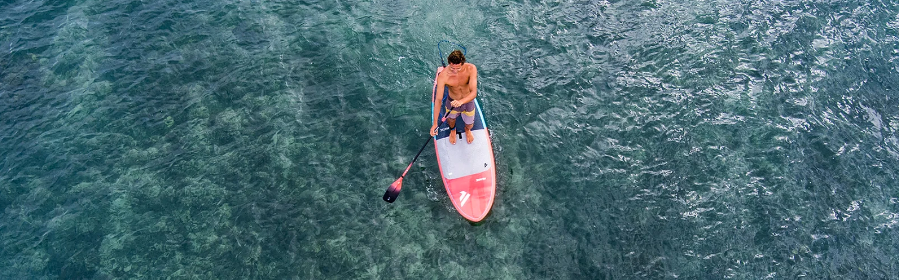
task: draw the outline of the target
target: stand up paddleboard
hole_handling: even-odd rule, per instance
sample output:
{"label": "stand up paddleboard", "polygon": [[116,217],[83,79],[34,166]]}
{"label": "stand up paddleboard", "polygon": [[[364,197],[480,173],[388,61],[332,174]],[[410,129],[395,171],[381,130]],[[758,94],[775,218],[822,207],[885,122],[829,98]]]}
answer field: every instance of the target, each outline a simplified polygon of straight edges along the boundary
{"label": "stand up paddleboard", "polygon": [[[474,124],[471,130],[475,140],[469,145],[464,134],[464,123],[460,115],[455,124],[455,129],[451,131],[445,121],[438,129],[438,133],[434,139],[439,168],[441,172],[444,185],[452,203],[460,214],[469,221],[478,222],[485,218],[489,212],[494,202],[496,186],[496,175],[492,145],[480,105],[475,98],[474,102],[476,106]],[[432,117],[437,90],[437,77],[435,77],[432,95]],[[444,95],[443,104],[447,104],[448,88],[443,87]],[[441,106],[439,116],[444,116],[446,112],[445,106]],[[449,137],[457,137],[456,145],[449,143]],[[445,69],[440,66],[437,70],[437,76]]]}

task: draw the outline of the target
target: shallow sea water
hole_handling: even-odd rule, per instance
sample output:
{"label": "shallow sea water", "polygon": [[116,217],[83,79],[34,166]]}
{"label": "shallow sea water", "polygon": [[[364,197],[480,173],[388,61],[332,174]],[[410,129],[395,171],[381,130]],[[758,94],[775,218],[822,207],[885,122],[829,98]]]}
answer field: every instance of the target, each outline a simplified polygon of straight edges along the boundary
{"label": "shallow sea water", "polygon": [[[267,1],[12,0],[0,6],[0,279],[701,279],[884,279],[899,276],[899,137],[899,3],[882,1]],[[479,71],[479,97],[492,133],[498,171],[498,197],[487,221],[473,226],[455,212],[443,189],[432,147],[427,149],[406,178],[398,201],[389,205],[380,199],[387,186],[398,177],[427,136],[431,83],[439,60],[436,47],[439,40],[460,42]]]}

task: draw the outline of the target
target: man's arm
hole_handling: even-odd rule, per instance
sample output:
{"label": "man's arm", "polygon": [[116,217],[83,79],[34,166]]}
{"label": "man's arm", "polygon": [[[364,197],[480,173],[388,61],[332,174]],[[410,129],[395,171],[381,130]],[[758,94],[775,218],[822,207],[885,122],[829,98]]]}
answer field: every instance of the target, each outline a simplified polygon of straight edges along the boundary
{"label": "man's arm", "polygon": [[477,87],[478,81],[477,76],[477,69],[475,65],[471,63],[471,68],[472,72],[469,83],[470,91],[469,96],[465,99],[467,99],[465,103],[471,102],[472,101],[476,98],[477,94]]}
{"label": "man's arm", "polygon": [[433,137],[436,133],[432,130],[437,126],[440,110],[442,103],[444,93],[445,83],[445,76],[443,72],[438,74],[436,86],[433,90],[434,90],[434,98],[435,98],[434,102],[432,124],[432,128],[430,132]]}

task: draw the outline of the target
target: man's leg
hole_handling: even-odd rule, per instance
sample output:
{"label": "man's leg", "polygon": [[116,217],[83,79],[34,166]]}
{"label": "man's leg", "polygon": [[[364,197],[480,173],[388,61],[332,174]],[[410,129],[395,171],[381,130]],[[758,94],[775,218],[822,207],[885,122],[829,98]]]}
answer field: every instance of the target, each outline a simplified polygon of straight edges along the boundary
{"label": "man's leg", "polygon": [[456,136],[455,126],[456,118],[448,118],[447,121],[448,126],[450,130],[449,129],[450,134],[449,137],[449,141],[452,145],[456,144],[456,140],[457,134]]}
{"label": "man's leg", "polygon": [[473,127],[475,114],[475,107],[473,102],[468,102],[463,109],[466,111],[461,112],[461,116],[464,122],[465,126],[465,131],[467,143],[472,144],[474,137],[471,131]]}

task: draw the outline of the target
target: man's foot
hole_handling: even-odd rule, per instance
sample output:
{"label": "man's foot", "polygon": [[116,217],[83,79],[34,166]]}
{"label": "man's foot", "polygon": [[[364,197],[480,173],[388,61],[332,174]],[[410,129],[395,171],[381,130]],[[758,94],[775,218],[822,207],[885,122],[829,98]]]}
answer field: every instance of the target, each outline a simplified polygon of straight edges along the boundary
{"label": "man's foot", "polygon": [[468,125],[466,125],[466,130],[465,134],[466,134],[467,143],[470,144],[473,142],[474,138],[473,133],[472,135],[471,129],[472,127]]}
{"label": "man's foot", "polygon": [[450,131],[450,135],[448,137],[451,144],[455,145],[457,140],[457,133],[454,128],[450,128],[449,133]]}

